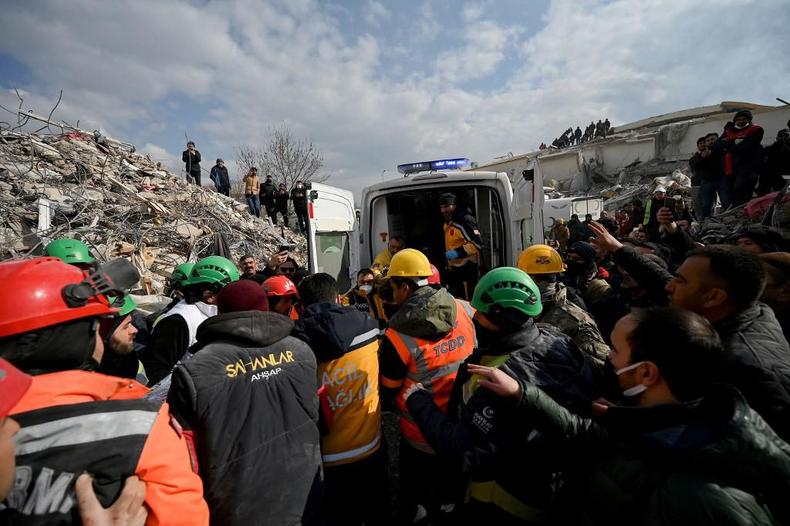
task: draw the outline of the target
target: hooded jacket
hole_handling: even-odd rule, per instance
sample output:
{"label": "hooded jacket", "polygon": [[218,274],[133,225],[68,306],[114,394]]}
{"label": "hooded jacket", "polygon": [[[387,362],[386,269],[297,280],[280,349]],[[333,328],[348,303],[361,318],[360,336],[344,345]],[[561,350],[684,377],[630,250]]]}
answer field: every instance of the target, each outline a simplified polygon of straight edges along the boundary
{"label": "hooded jacket", "polygon": [[308,306],[295,324],[293,335],[308,344],[315,354],[318,364],[319,382],[328,389],[327,396],[333,415],[330,429],[322,438],[324,464],[328,466],[348,463],[360,460],[369,456],[379,449],[381,442],[381,407],[378,389],[379,373],[378,353],[379,349],[379,326],[377,321],[353,307],[345,307],[332,303],[320,303]]}
{"label": "hooded jacket", "polygon": [[787,497],[790,492],[790,446],[782,441],[736,390],[728,386],[720,386],[702,400],[686,403],[633,408],[613,407],[596,420],[584,419],[569,412],[533,386],[522,382],[521,416],[537,422],[541,430],[570,448],[572,465],[577,466],[564,490],[566,506],[558,508],[573,515],[561,523],[599,525],[753,525],[786,524],[790,513]]}
{"label": "hooded jacket", "polygon": [[[450,465],[460,465],[471,480],[467,494],[471,497],[465,511],[489,524],[521,523],[520,519],[539,521],[544,518],[553,498],[552,482],[554,475],[562,466],[562,456],[553,443],[538,434],[529,420],[521,418],[513,404],[487,390],[477,388],[478,377],[469,375],[463,366],[456,379],[447,415],[438,408],[427,391],[418,391],[411,395],[407,402],[410,413],[430,445]],[[529,320],[524,326],[512,333],[497,333],[476,327],[479,340],[478,349],[464,362],[495,366],[521,381],[542,386],[557,400],[575,410],[587,408],[596,395],[593,383],[593,374],[586,358],[568,337],[552,327],[540,326]],[[486,500],[487,489],[493,484],[520,502],[521,506],[498,505],[497,499]]]}
{"label": "hooded jacket", "polygon": [[294,323],[284,316],[269,312],[247,311],[222,314],[207,320],[198,328],[197,343],[190,351],[195,355],[174,370],[168,399],[172,412],[184,429],[194,437],[199,467],[213,524],[233,525],[250,524],[297,524],[314,522],[319,511],[316,500],[320,491],[321,465],[315,356],[307,345],[290,336]]}

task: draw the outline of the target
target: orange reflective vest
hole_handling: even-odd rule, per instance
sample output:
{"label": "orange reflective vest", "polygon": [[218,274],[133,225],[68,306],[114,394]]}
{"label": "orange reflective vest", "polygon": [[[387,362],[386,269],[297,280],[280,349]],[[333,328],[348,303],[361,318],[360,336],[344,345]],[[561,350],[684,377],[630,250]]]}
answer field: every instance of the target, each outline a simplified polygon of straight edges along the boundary
{"label": "orange reflective vest", "polygon": [[409,336],[390,328],[385,331],[385,337],[389,339],[402,361],[407,367],[407,375],[401,382],[382,377],[382,384],[386,387],[393,388],[402,387],[396,399],[396,404],[400,411],[400,421],[403,437],[417,449],[428,452],[433,452],[410,415],[402,396],[403,392],[415,383],[420,383],[432,396],[435,403],[442,411],[446,412],[453,385],[459,366],[473,351],[475,344],[475,332],[472,320],[463,304],[456,299],[456,317],[454,328],[443,338],[437,341],[426,340]]}
{"label": "orange reflective vest", "polygon": [[322,438],[323,461],[325,466],[339,465],[363,459],[379,449],[381,442],[381,409],[379,393],[379,329],[373,329],[368,332],[355,337],[350,346],[348,352],[338,359],[318,364],[319,382],[328,388],[326,394],[332,413],[332,423],[328,434]]}

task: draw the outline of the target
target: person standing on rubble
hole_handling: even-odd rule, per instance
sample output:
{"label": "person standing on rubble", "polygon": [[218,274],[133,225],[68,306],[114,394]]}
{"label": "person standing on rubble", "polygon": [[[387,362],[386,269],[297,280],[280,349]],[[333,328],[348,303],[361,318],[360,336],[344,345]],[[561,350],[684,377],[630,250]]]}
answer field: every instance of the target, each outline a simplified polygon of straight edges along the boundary
{"label": "person standing on rubble", "polygon": [[782,129],[777,134],[775,143],[765,148],[764,149],[764,168],[761,174],[757,193],[762,196],[772,191],[777,191],[782,189],[785,185],[785,180],[781,177],[784,175],[790,175],[790,130],[786,129]]}
{"label": "person standing on rubble", "polygon": [[723,152],[724,172],[729,181],[730,195],[730,200],[733,206],[739,206],[748,202],[752,197],[760,171],[763,160],[763,152],[761,144],[764,133],[763,128],[752,123],[752,113],[748,110],[741,110],[736,113],[731,124],[726,125],[723,135],[718,139],[719,146]]}
{"label": "person standing on rubble", "polygon": [[229,196],[231,187],[228,171],[222,159],[218,158],[214,167],[212,167],[210,174],[210,179],[214,182],[217,192],[223,194],[221,195]]}
{"label": "person standing on rubble", "polygon": [[257,169],[255,167],[251,167],[244,178],[245,188],[245,197],[251,214],[259,218],[260,218],[260,201],[259,199],[260,183],[257,173]]}
{"label": "person standing on rubble", "polygon": [[573,133],[575,145],[576,143],[577,145],[581,143],[582,133],[581,129],[577,126],[574,131]]}
{"label": "person standing on rubble", "polygon": [[291,200],[297,217],[297,221],[299,228],[302,233],[305,233],[307,229],[308,211],[307,202],[307,193],[308,191],[302,181],[296,181],[295,187],[291,190]]}
{"label": "person standing on rubble", "polygon": [[260,190],[259,192],[261,205],[265,207],[266,214],[271,220],[276,225],[275,199],[276,189],[271,175],[267,174],[264,183],[260,185]]}
{"label": "person standing on rubble", "polygon": [[187,174],[187,180],[192,179],[197,186],[201,186],[201,166],[200,168],[201,155],[199,151],[197,150],[193,141],[189,141],[187,144],[187,149],[182,154],[182,160],[185,164],[185,170]]}
{"label": "person standing on rubble", "polygon": [[611,125],[611,124],[608,118],[606,118],[603,124],[604,133],[604,137],[610,135]]}
{"label": "person standing on rubble", "polygon": [[282,215],[284,224],[287,228],[289,224],[288,213],[288,207],[289,195],[284,183],[280,183],[277,193],[275,195],[275,211],[272,217],[274,226],[278,224],[277,215],[278,213]]}

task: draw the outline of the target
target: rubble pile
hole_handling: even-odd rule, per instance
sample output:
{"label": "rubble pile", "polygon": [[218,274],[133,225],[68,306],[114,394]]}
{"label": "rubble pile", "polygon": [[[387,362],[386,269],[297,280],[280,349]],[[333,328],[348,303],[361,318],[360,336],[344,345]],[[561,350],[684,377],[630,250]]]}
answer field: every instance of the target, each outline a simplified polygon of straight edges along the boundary
{"label": "rubble pile", "polygon": [[289,230],[272,226],[268,220],[253,217],[244,204],[206,188],[198,188],[146,156],[135,152],[133,146],[96,134],[74,131],[58,135],[21,133],[5,130],[0,133],[0,259],[25,257],[43,254],[43,247],[52,239],[70,237],[85,241],[100,260],[127,256],[142,275],[138,292],[160,295],[175,265],[217,252],[217,247],[227,246],[233,259],[250,253],[263,262],[282,244],[295,245],[294,257],[303,264],[304,237]]}

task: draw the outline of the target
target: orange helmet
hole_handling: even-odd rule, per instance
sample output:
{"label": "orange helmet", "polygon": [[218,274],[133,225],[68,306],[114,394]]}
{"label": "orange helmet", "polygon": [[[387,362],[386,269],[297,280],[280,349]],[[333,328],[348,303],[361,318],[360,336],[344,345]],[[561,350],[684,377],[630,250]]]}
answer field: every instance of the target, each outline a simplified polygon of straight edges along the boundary
{"label": "orange helmet", "polygon": [[113,307],[107,297],[89,285],[84,285],[87,275],[82,270],[53,257],[43,257],[27,260],[13,260],[0,263],[0,337],[7,337],[82,318],[106,315],[118,312],[118,308]]}
{"label": "orange helmet", "polygon": [[294,295],[298,297],[298,292],[294,283],[287,277],[283,275],[276,275],[264,281],[263,286],[267,296],[283,296]]}
{"label": "orange helmet", "polygon": [[431,264],[430,266],[432,271],[432,275],[428,279],[428,285],[441,285],[441,280],[440,273],[438,269],[435,265]]}

